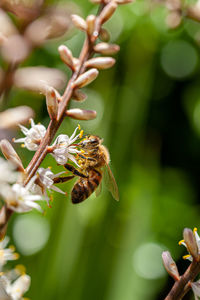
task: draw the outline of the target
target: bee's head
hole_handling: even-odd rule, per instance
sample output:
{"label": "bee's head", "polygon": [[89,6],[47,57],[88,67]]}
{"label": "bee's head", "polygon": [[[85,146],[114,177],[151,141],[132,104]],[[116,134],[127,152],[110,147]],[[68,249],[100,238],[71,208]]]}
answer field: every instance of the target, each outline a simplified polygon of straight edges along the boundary
{"label": "bee's head", "polygon": [[82,149],[92,149],[100,145],[102,140],[97,136],[92,135],[89,135],[85,136],[83,140],[78,144]]}

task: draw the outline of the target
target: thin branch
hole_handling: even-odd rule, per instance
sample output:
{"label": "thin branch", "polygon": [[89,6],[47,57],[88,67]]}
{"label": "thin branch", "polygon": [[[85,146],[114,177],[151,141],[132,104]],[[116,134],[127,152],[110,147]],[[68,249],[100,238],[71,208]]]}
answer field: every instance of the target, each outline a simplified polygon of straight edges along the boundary
{"label": "thin branch", "polygon": [[190,282],[191,282],[197,277],[200,272],[200,262],[195,261],[194,260],[185,272],[180,278],[180,279],[175,282],[172,288],[169,293],[165,299],[166,300],[178,300],[182,299],[187,292],[191,289]]}

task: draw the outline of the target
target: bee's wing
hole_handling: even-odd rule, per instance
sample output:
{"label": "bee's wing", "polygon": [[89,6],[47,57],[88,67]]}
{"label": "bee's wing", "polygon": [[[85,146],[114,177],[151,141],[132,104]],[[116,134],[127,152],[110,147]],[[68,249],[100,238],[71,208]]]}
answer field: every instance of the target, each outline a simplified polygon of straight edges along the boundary
{"label": "bee's wing", "polygon": [[97,197],[101,194],[102,188],[102,182],[101,182],[95,191],[96,197]]}
{"label": "bee's wing", "polygon": [[114,199],[118,201],[119,201],[119,193],[116,181],[115,180],[114,176],[108,164],[106,164],[104,168],[104,178],[105,184],[108,189],[111,193]]}

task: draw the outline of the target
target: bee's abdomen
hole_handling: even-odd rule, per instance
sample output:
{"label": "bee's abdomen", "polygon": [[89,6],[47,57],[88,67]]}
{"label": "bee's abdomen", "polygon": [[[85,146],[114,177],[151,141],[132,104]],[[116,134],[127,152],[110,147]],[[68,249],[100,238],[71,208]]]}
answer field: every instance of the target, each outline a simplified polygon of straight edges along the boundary
{"label": "bee's abdomen", "polygon": [[98,171],[94,169],[89,171],[88,178],[80,178],[74,186],[71,193],[71,199],[73,204],[79,203],[83,201],[89,197],[96,189],[100,183],[102,178],[102,174]]}

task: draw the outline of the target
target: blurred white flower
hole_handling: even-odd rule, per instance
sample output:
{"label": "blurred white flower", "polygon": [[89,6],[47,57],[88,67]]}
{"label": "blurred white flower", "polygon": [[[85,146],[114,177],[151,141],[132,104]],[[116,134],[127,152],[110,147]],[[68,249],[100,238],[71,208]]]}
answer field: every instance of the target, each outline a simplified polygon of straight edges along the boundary
{"label": "blurred white flower", "polygon": [[81,152],[75,148],[77,146],[72,144],[78,139],[82,137],[82,130],[77,136],[76,134],[77,130],[81,128],[78,126],[70,137],[67,135],[62,134],[58,136],[52,146],[53,152],[52,150],[52,155],[53,155],[58,164],[63,165],[67,163],[68,159],[75,163],[78,167],[80,167],[79,166],[74,156],[76,154]]}
{"label": "blurred white flower", "polygon": [[[196,240],[196,243],[198,248],[198,252],[200,255],[200,238],[197,232],[197,228],[194,228],[193,231],[194,236]],[[189,254],[182,257],[185,259],[187,259],[191,261],[193,260],[192,256]],[[184,245],[187,249],[187,246],[184,240],[180,240],[182,241],[179,241],[179,245]]]}
{"label": "blurred white flower", "polygon": [[38,176],[37,181],[36,179],[36,184],[34,184],[31,190],[39,194],[44,194],[47,199],[48,199],[48,196],[46,190],[53,190],[60,193],[65,194],[62,190],[55,186],[54,185],[54,178],[58,177],[62,174],[66,172],[65,171],[55,174],[48,168],[47,169],[43,168],[39,168],[37,172]]}
{"label": "blurred white flower", "polygon": [[195,300],[199,300],[200,298],[200,280],[199,280],[195,282],[191,282],[191,286],[195,297]]}
{"label": "blurred white flower", "polygon": [[16,139],[15,142],[18,143],[24,143],[24,145],[27,149],[31,151],[35,151],[37,150],[39,146],[41,141],[45,135],[46,131],[46,129],[43,125],[39,124],[35,125],[33,119],[30,119],[31,123],[31,128],[29,129],[21,125],[19,125],[21,129],[21,130],[26,137],[24,138]]}
{"label": "blurred white flower", "polygon": [[9,241],[9,239],[10,238],[6,237],[0,242],[0,270],[2,270],[2,268],[7,262],[7,261],[11,260],[15,260],[19,258],[19,255],[13,251],[15,251],[15,248],[12,246],[11,246],[8,248],[6,248],[7,245]]}
{"label": "blurred white flower", "polygon": [[14,183],[16,181],[17,177],[17,172],[14,171],[15,168],[14,168],[13,164],[7,161],[0,157],[0,186],[1,184],[10,183]]}
{"label": "blurred white flower", "polygon": [[16,279],[16,280],[12,282],[9,278],[4,275],[0,276],[0,299],[3,300],[20,300],[24,299],[22,297],[25,292],[29,289],[31,280],[30,276],[26,275],[28,274],[24,274],[20,276]]}
{"label": "blurred white flower", "polygon": [[2,196],[7,205],[10,209],[19,213],[27,212],[33,209],[34,208],[40,211],[42,211],[41,206],[35,202],[43,199],[44,201],[45,197],[38,194],[34,194],[30,192],[30,189],[34,182],[36,178],[36,174],[25,187],[20,184],[17,183],[11,186],[7,186],[3,187],[0,191],[0,193]]}

